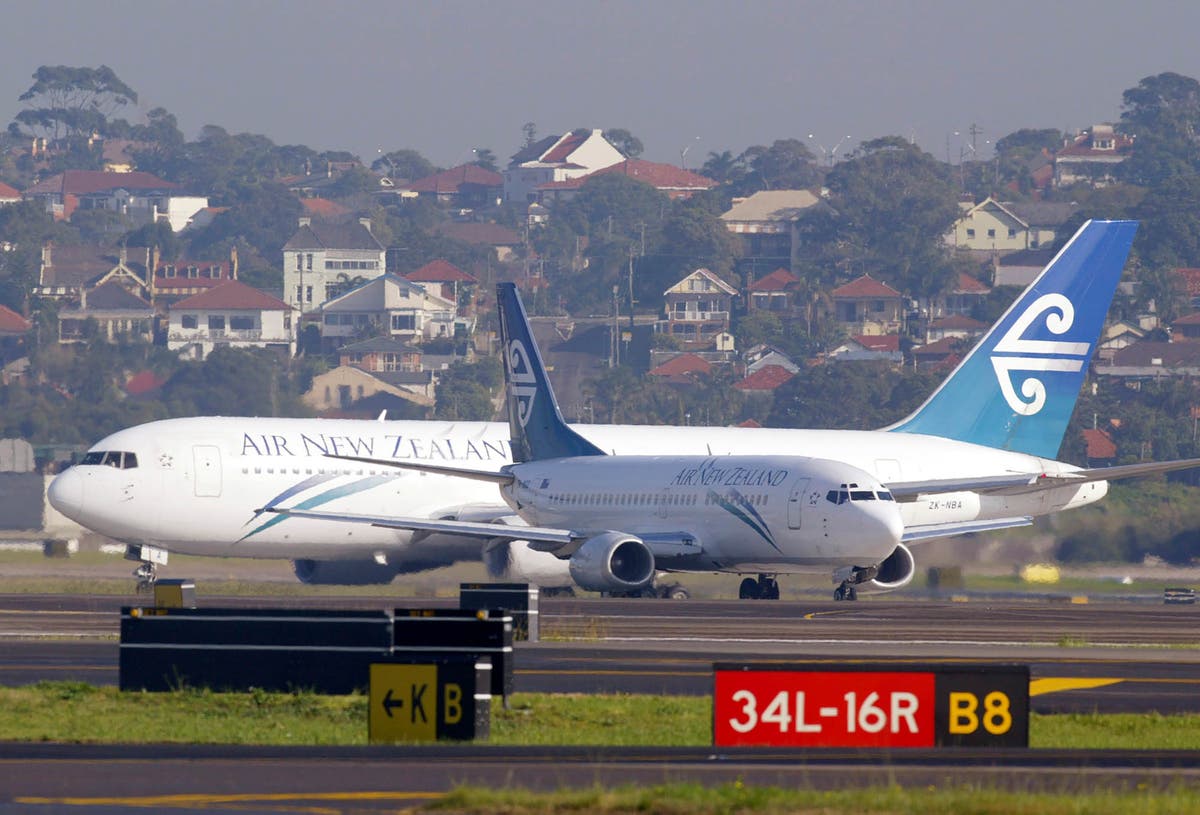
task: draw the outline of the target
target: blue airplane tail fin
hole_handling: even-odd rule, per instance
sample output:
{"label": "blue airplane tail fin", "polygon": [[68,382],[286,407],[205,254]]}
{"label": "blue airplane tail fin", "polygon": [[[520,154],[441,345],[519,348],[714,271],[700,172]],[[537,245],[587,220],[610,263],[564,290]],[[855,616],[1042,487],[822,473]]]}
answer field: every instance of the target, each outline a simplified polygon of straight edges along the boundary
{"label": "blue airplane tail fin", "polygon": [[570,428],[563,418],[556,401],[538,348],[533,338],[526,313],[515,285],[511,283],[500,283],[497,287],[501,344],[508,398],[508,410],[513,460],[519,462],[556,458],[605,454],[601,450]]}
{"label": "blue airplane tail fin", "polygon": [[916,412],[887,430],[931,435],[1050,458],[1057,455],[1124,266],[1138,224],[1133,221],[1087,221],[944,382]]}

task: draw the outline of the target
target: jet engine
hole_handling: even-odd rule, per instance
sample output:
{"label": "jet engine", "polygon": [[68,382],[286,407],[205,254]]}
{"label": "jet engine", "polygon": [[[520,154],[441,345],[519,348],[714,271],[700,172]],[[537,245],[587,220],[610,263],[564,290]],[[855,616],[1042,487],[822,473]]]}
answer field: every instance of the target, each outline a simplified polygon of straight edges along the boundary
{"label": "jet engine", "polygon": [[877,565],[878,571],[868,584],[871,588],[882,591],[890,591],[901,588],[912,581],[915,571],[915,561],[910,550],[902,544],[898,544],[891,554]]}
{"label": "jet engine", "polygon": [[307,559],[298,559],[293,561],[293,568],[296,576],[303,584],[318,585],[381,585],[390,583],[397,574],[396,566],[389,564],[380,564],[373,559],[327,561]]}
{"label": "jet engine", "polygon": [[572,581],[568,561],[549,553],[536,551],[525,541],[493,540],[483,547],[483,561],[491,578],[501,579],[532,583],[541,587],[555,588],[572,586]]}
{"label": "jet engine", "polygon": [[651,584],[655,576],[655,559],[648,546],[638,538],[615,532],[608,532],[589,539],[569,558],[569,572],[575,583],[585,590],[596,591],[636,591]]}

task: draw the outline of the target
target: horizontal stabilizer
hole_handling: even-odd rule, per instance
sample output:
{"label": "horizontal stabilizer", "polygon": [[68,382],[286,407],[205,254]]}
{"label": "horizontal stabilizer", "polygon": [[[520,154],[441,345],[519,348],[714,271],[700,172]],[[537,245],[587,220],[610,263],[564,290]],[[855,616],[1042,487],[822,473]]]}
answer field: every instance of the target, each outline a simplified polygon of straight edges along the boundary
{"label": "horizontal stabilizer", "polygon": [[324,454],[328,458],[351,461],[379,466],[384,466],[417,471],[446,476],[482,481],[504,485],[513,484],[514,477],[506,472],[484,471],[471,469],[404,461],[332,454]]}
{"label": "horizontal stabilizer", "polygon": [[912,543],[965,534],[1026,526],[1031,525],[1032,517],[1025,516],[1010,518],[935,524],[907,527],[902,537],[902,543]]}

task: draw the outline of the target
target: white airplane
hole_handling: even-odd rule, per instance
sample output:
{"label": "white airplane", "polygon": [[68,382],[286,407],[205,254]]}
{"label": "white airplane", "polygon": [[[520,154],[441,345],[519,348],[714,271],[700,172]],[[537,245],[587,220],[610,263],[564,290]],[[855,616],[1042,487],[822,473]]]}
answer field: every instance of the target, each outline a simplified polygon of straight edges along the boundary
{"label": "white airplane", "polygon": [[497,288],[513,462],[497,472],[435,464],[338,454],[331,457],[368,466],[391,467],[499,485],[500,496],[527,526],[395,516],[351,514],[270,506],[265,511],[288,517],[366,525],[370,527],[520,541],[567,562],[573,581],[591,591],[640,591],[651,585],[658,570],[681,571],[789,572],[818,565],[851,568],[883,562],[899,545],[905,526],[892,495],[869,474],[843,462],[791,455],[610,455],[568,427],[557,404],[514,283],[500,283]]}
{"label": "white airplane", "polygon": [[[82,462],[56,477],[48,495],[53,507],[82,525],[127,544],[127,557],[142,561],[141,576],[152,579],[169,553],[290,559],[300,580],[312,583],[387,583],[395,575],[480,557],[480,543],[471,537],[263,513],[263,506],[376,516],[384,511],[406,517],[522,525],[521,517],[501,501],[496,484],[329,457],[346,455],[392,462],[434,462],[495,472],[512,461],[507,425],[496,423],[206,417],[157,421],[114,433],[94,445]],[[868,474],[894,495],[904,523],[903,541],[881,561],[835,567],[832,544],[823,551],[842,597],[857,585],[893,590],[910,582],[916,566],[907,544],[938,537],[1029,524],[1033,517],[1089,504],[1105,496],[1108,480],[1196,466],[1200,460],[1084,470],[1055,459],[1136,229],[1133,222],[1087,222],[923,406],[906,419],[881,431],[594,425],[573,427],[587,442],[612,455],[726,456],[795,455],[843,463]],[[551,586],[570,584],[570,563],[520,542],[491,542],[481,548],[490,572]],[[741,584],[742,598],[777,596],[776,567],[762,562]],[[663,484],[658,503],[670,516],[686,514],[675,493],[690,486],[686,474],[675,488]],[[725,485],[755,496],[761,485],[736,472]],[[854,490],[838,488],[834,501],[852,500]],[[712,570],[724,571],[724,562],[713,559]]]}

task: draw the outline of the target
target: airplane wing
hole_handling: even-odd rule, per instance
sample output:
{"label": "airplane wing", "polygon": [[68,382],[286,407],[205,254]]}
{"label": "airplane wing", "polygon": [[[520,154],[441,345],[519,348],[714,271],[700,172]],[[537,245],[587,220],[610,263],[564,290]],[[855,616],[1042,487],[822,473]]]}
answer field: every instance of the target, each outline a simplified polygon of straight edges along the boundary
{"label": "airplane wing", "polygon": [[442,533],[489,539],[526,540],[533,544],[543,544],[547,546],[532,546],[538,550],[555,552],[579,540],[580,536],[570,530],[527,526],[515,526],[504,524],[396,516],[379,516],[302,510],[268,506],[261,511],[286,515],[290,517],[370,525],[378,527]]}
{"label": "airplane wing", "polygon": [[1068,471],[1056,474],[1036,473],[1019,473],[985,477],[904,482],[894,482],[886,485],[897,501],[913,501],[922,495],[966,491],[988,494],[1020,494],[1097,481],[1111,481],[1200,467],[1200,458],[1144,463]]}
{"label": "airplane wing", "polygon": [[1032,525],[1032,517],[1028,516],[1011,518],[923,525],[906,527],[902,537],[902,543],[912,543],[964,534]]}

